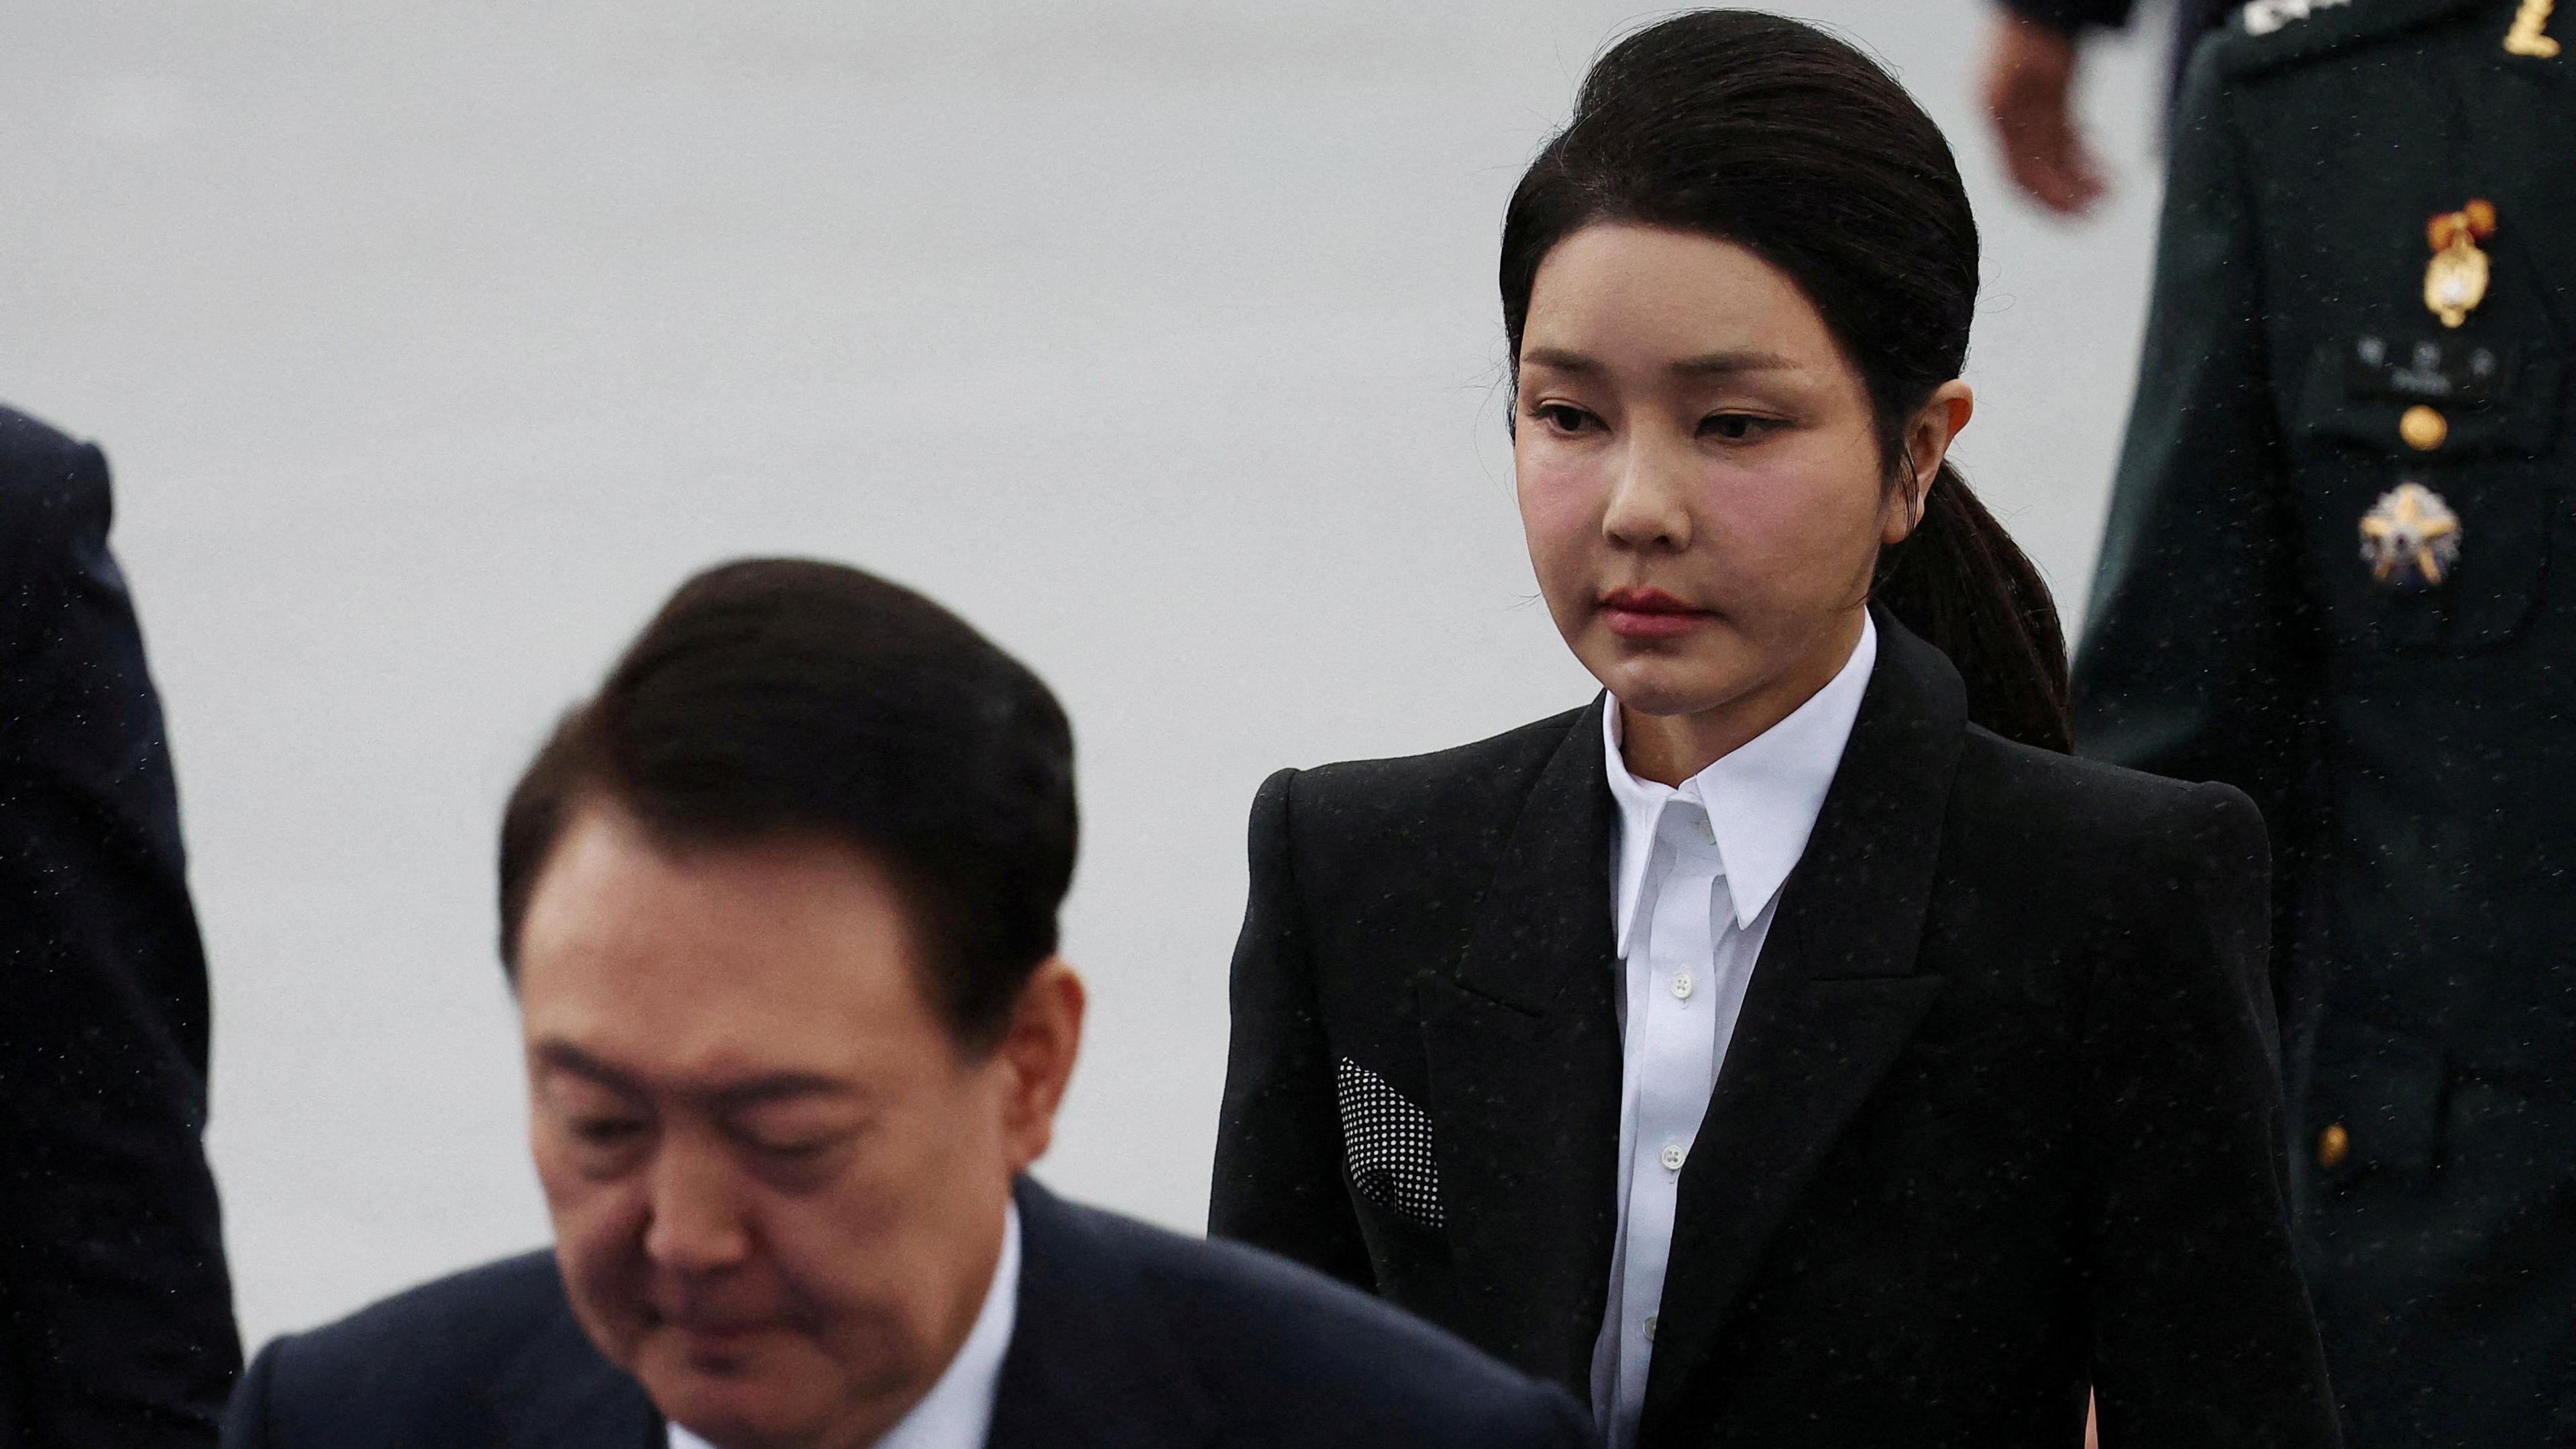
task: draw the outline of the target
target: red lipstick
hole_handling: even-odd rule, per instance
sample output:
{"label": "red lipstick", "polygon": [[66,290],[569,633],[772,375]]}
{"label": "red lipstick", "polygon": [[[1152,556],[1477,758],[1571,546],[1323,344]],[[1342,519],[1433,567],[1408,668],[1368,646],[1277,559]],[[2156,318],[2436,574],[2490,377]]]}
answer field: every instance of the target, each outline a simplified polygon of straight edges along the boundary
{"label": "red lipstick", "polygon": [[1713,616],[1711,611],[1695,607],[1661,590],[1650,588],[1620,588],[1607,591],[1599,598],[1602,617],[1612,631],[1622,637],[1641,640],[1671,638],[1694,629]]}

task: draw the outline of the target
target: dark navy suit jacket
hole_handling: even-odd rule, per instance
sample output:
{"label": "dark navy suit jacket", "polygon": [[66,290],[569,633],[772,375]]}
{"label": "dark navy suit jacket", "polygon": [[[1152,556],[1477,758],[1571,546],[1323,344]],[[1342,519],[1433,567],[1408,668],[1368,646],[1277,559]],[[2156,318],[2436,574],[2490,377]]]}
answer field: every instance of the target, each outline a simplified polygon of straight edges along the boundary
{"label": "dark navy suit jacket", "polygon": [[239,1360],[213,1184],[202,1152],[208,1020],[206,969],[186,884],[173,780],[159,710],[124,581],[106,547],[112,506],[101,452],[0,407],[0,1449],[210,1445]]}
{"label": "dark navy suit jacket", "polygon": [[[1569,1398],[1525,1379],[1444,1334],[1344,1286],[1251,1248],[1192,1240],[1060,1200],[1025,1179],[1017,1193],[1024,1238],[1017,1325],[1002,1371],[989,1443],[993,1449],[1290,1449],[1290,1445],[1349,1449],[1572,1449],[1588,1441],[1588,1426]],[[255,1360],[232,1406],[224,1442],[239,1449],[538,1449],[660,1449],[662,1425],[641,1386],[600,1357],[571,1314],[552,1255],[537,1253],[487,1266],[392,1298],[335,1325],[273,1342]]]}

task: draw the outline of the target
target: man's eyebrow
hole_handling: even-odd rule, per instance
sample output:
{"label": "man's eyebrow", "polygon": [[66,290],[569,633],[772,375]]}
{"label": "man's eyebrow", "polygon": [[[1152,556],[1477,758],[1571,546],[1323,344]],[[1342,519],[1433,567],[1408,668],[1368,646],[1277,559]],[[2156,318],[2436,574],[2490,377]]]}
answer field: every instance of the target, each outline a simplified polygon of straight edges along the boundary
{"label": "man's eyebrow", "polygon": [[631,1074],[620,1070],[568,1042],[553,1038],[539,1041],[533,1053],[541,1068],[567,1072],[631,1094],[641,1094],[644,1090],[642,1082]]}
{"label": "man's eyebrow", "polygon": [[761,1075],[723,1084],[705,1091],[702,1095],[709,1108],[722,1114],[784,1100],[815,1097],[859,1097],[859,1090],[847,1083],[821,1074],[794,1072],[783,1072]]}
{"label": "man's eyebrow", "polygon": [[[820,1073],[784,1071],[733,1078],[697,1088],[688,1093],[716,1112],[729,1112],[780,1100],[821,1096],[855,1097],[862,1094],[853,1085]],[[614,1066],[568,1042],[550,1038],[537,1044],[534,1055],[541,1067],[569,1072],[631,1095],[648,1095],[649,1087],[641,1077]]]}

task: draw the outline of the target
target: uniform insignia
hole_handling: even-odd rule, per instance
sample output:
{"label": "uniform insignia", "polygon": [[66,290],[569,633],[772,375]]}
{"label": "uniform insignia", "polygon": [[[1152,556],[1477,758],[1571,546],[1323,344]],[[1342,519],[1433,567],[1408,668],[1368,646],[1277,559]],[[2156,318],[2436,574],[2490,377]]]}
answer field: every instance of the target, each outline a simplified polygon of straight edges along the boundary
{"label": "uniform insignia", "polygon": [[2352,0],[2250,0],[2241,13],[2242,23],[2247,34],[2257,36],[2273,34],[2292,22],[2308,19],[2315,13],[2349,4]]}
{"label": "uniform insignia", "polygon": [[2539,58],[2556,58],[2561,52],[2560,42],[2546,34],[2554,6],[2554,0],[2524,0],[2504,40],[2504,49],[2510,54]]}
{"label": "uniform insignia", "polygon": [[2449,328],[2457,328],[2484,301],[2490,278],[2489,256],[2475,244],[2493,235],[2497,224],[2495,209],[2488,201],[2472,199],[2463,210],[2435,215],[2428,224],[2428,240],[2434,251],[2425,274],[2423,293],[2426,306]]}
{"label": "uniform insignia", "polygon": [[2460,553],[2462,527],[2457,516],[2437,493],[2414,481],[2404,482],[2381,498],[2360,523],[2361,557],[2371,567],[2374,583],[2394,591],[2411,592],[2437,587],[2446,580]]}

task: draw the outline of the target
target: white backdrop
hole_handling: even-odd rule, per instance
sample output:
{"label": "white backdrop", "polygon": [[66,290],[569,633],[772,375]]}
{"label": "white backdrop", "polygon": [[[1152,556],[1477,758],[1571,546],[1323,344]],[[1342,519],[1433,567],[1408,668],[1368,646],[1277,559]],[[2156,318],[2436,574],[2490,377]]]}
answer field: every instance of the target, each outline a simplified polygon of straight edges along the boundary
{"label": "white backdrop", "polygon": [[[1048,1177],[1064,1190],[1187,1228],[1200,1223],[1225,1045],[1224,967],[1242,904],[1244,810],[1270,768],[1456,744],[1580,702],[1590,689],[1536,605],[1510,499],[1491,270],[1502,202],[1599,43],[1649,11],[1581,0],[943,0],[942,4],[261,0],[16,0],[0,12],[0,397],[106,445],[119,485],[118,547],[134,582],[170,720],[216,997],[213,1149],[247,1339],[327,1319],[408,1282],[542,1240],[509,1013],[492,952],[491,848],[498,801],[541,733],[685,572],[751,551],[825,554],[912,582],[962,611],[1055,684],[1077,722],[1088,838],[1066,930],[1097,1011]],[[2074,606],[2086,579],[2127,394],[2151,243],[2158,32],[2096,54],[2088,103],[2124,186],[2091,226],[2049,224],[2010,198],[1973,106],[1980,0],[1848,0],[1791,7],[1838,24],[1896,65],[1959,145],[1987,232],[1987,289],[1971,368],[1982,402],[1962,459]]]}

